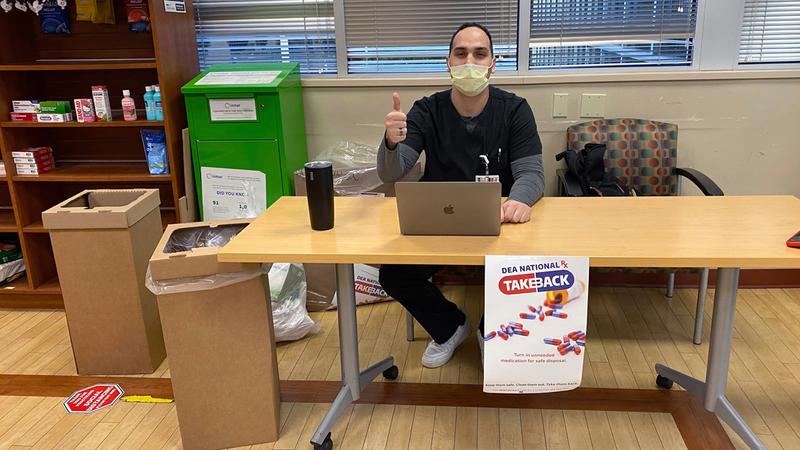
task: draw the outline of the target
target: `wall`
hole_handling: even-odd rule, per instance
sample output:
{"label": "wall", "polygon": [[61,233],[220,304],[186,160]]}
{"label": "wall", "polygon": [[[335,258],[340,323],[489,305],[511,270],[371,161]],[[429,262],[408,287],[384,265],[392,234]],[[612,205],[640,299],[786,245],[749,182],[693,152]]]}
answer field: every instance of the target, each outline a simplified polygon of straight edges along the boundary
{"label": "wall", "polygon": [[[566,128],[571,124],[590,120],[577,118],[581,93],[606,93],[606,117],[625,117],[648,118],[679,124],[679,166],[698,168],[716,181],[727,195],[764,194],[790,194],[800,196],[800,84],[797,79],[762,79],[758,80],[724,80],[632,81],[580,84],[576,83],[499,86],[526,98],[533,108],[543,145],[548,196],[556,194],[555,169],[559,166],[553,156],[564,148]],[[438,86],[368,87],[312,86],[304,87],[304,95],[309,154],[312,158],[325,148],[340,140],[347,140],[377,145],[383,133],[385,116],[391,109],[393,91],[399,92],[404,110],[408,110],[415,99],[446,87]],[[553,92],[570,93],[570,116],[566,119],[551,118]]]}

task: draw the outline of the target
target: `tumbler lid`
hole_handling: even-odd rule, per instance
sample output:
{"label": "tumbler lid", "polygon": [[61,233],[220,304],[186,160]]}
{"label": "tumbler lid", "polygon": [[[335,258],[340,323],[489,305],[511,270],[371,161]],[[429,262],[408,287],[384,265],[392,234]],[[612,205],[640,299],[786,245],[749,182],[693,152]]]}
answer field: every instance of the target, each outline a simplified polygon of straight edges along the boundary
{"label": "tumbler lid", "polygon": [[304,167],[308,169],[319,169],[332,167],[332,165],[333,165],[331,161],[312,161],[307,163],[306,164],[305,162]]}

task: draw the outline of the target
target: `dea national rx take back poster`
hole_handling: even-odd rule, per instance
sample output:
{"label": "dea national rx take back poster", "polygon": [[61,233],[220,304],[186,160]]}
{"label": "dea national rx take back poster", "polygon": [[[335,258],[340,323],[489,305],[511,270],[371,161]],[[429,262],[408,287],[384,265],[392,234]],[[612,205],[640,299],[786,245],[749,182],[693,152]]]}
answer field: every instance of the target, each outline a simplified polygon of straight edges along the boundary
{"label": "dea national rx take back poster", "polygon": [[588,257],[486,256],[485,265],[484,390],[488,393],[540,393],[570,390],[580,386],[585,349],[587,317],[589,262]]}

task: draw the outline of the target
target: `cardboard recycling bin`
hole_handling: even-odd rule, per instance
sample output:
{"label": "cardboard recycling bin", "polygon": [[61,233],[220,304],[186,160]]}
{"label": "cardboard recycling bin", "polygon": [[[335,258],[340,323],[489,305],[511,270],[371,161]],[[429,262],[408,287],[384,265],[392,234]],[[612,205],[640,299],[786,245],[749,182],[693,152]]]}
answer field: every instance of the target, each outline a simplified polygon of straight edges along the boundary
{"label": "cardboard recycling bin", "polygon": [[62,293],[77,372],[82,375],[111,374],[137,374],[154,372],[165,358],[165,350],[155,297],[145,286],[145,275],[149,256],[155,248],[162,231],[159,193],[158,189],[102,190],[84,191],[43,212],[42,217],[44,227],[49,230]]}
{"label": "cardboard recycling bin", "polygon": [[266,272],[260,264],[221,263],[217,261],[217,251],[248,225],[250,218],[227,221],[169,225],[151,258],[147,286],[156,293],[169,360],[172,382],[183,446],[192,449],[212,449],[241,446],[274,441],[278,439],[280,396],[271,304]]}

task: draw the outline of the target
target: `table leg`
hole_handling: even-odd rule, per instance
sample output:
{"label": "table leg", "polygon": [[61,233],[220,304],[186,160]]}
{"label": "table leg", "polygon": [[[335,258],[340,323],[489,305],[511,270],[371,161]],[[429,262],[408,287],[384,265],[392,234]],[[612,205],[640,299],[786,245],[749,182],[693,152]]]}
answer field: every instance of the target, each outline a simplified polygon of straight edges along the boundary
{"label": "table leg", "polygon": [[340,344],[340,360],[343,386],[313,436],[311,442],[315,449],[332,449],[332,441],[330,437],[330,431],[347,407],[360,398],[360,392],[381,372],[386,378],[393,379],[397,378],[397,369],[394,365],[393,357],[388,357],[361,372],[359,366],[357,321],[354,282],[354,269],[352,264],[336,264],[338,311],[337,309]]}
{"label": "table leg", "polygon": [[763,444],[725,397],[734,317],[739,275],[739,268],[719,268],[717,275],[706,379],[705,383],[661,364],[656,364],[656,371],[660,376],[677,383],[693,396],[702,401],[706,410],[713,412],[736,432],[751,449],[766,449]]}

